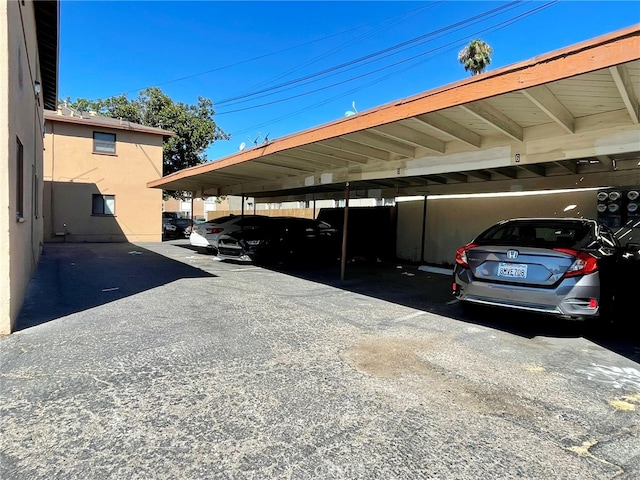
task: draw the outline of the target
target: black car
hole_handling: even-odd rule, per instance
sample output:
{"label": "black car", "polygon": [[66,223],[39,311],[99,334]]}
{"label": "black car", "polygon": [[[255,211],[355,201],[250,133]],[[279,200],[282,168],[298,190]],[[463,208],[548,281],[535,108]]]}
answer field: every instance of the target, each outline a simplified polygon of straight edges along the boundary
{"label": "black car", "polygon": [[164,236],[167,238],[188,238],[190,232],[193,225],[193,221],[188,218],[175,218],[164,224]]}
{"label": "black car", "polygon": [[260,263],[303,263],[308,264],[331,261],[339,259],[340,240],[337,230],[327,223],[315,219],[292,217],[270,217],[265,224],[256,229],[236,231],[220,237],[218,244],[218,258]]}

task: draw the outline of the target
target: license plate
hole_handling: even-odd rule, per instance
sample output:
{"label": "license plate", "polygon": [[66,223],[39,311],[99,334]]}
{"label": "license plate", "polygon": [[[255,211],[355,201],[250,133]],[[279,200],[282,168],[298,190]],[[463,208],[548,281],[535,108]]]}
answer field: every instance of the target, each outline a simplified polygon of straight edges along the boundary
{"label": "license plate", "polygon": [[513,278],[526,278],[527,274],[527,264],[522,264],[500,263],[498,270],[498,276]]}

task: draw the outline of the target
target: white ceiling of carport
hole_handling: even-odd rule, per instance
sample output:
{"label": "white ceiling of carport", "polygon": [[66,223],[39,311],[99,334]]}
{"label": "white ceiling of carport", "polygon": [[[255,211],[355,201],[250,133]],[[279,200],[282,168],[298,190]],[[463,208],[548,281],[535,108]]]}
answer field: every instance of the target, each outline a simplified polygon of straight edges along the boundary
{"label": "white ceiling of carport", "polygon": [[398,195],[468,193],[640,184],[640,26],[635,26],[508,67],[481,75],[266,143],[223,159],[181,171],[149,183],[148,187],[195,192],[199,195],[248,195],[264,201],[336,198],[343,197],[345,185],[349,181],[352,196],[394,197]]}

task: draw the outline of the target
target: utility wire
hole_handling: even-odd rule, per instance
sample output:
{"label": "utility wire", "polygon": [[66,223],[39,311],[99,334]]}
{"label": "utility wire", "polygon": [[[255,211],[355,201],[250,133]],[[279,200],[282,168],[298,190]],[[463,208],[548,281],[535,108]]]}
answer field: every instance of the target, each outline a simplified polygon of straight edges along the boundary
{"label": "utility wire", "polygon": [[232,97],[212,102],[217,106],[223,105],[230,102],[256,95],[277,89],[288,87],[296,83],[330,73],[353,65],[364,61],[421,41],[464,25],[476,20],[484,18],[490,15],[508,8],[512,8],[522,2],[518,0],[502,5],[493,9],[436,30],[384,49],[332,67],[289,81],[263,89],[255,91],[249,94]]}
{"label": "utility wire", "polygon": [[[251,88],[258,88],[280,79],[285,78],[290,74],[303,69],[318,62],[318,61],[347,48],[349,46],[367,39],[405,20],[409,17],[417,15],[421,11],[432,7],[442,2],[442,0],[429,3],[390,18],[386,23],[381,26],[359,36],[343,44],[339,47],[330,50],[322,54],[312,58],[305,63],[276,76],[259,83]],[[242,93],[242,95],[250,95],[251,89]]]}
{"label": "utility wire", "polygon": [[[325,88],[329,88],[361,78],[367,75],[399,64],[432,52],[435,50],[430,50],[403,60],[380,68],[364,74],[359,75],[325,87],[303,93],[302,95],[323,90]],[[378,59],[370,59],[360,66],[354,65],[345,69],[341,72],[333,72],[324,76],[325,79],[336,75],[339,73],[343,73],[380,60],[394,55],[401,52],[395,52],[383,56]],[[310,79],[291,87],[296,88],[316,82],[321,79],[316,78],[315,80]],[[226,106],[236,105],[253,100],[248,98],[231,102]],[[217,115],[223,115],[229,113],[246,110],[246,108],[236,110],[216,112]],[[274,95],[280,92],[272,92],[256,96],[254,99],[262,98]],[[436,39],[448,33],[449,32],[441,32],[430,40]],[[280,101],[276,101],[254,106],[257,107],[266,105],[271,105]],[[283,101],[301,96],[300,94],[280,100]],[[495,13],[488,18],[495,17],[499,13]],[[481,20],[475,20],[469,24],[471,25]],[[478,32],[477,35],[483,32]],[[457,42],[462,40],[457,40]]]}
{"label": "utility wire", "polygon": [[[351,82],[376,73],[405,63],[420,57],[436,52],[452,45],[457,45],[465,39],[463,38],[448,43],[430,50],[422,52],[418,54],[368,72],[352,77],[348,79],[305,92],[269,102],[261,104],[233,110],[220,112],[216,112],[216,115],[222,115],[244,111],[255,108],[276,104],[306,95],[329,89],[346,83]],[[536,8],[500,23],[499,25],[510,23],[524,17],[537,12],[543,8],[551,5],[559,0],[554,1]],[[492,26],[479,31],[474,34],[476,36],[482,33],[493,30],[497,26]],[[396,74],[395,72],[383,77],[387,78]],[[244,100],[236,103],[242,103],[248,100]]]}
{"label": "utility wire", "polygon": [[[155,84],[154,86],[162,86],[205,75],[241,65],[259,60],[282,53],[320,42],[352,32],[371,25],[372,24],[367,24],[358,26],[333,34],[279,50],[243,60],[238,62],[233,63],[192,74]],[[407,15],[407,13],[412,13],[431,6],[431,4],[427,4],[404,12],[398,15],[391,17],[391,19]],[[124,94],[138,92],[150,87],[148,84],[147,86],[126,91]]]}
{"label": "utility wire", "polygon": [[[407,71],[429,60],[434,57],[430,57],[419,62],[414,63],[399,71],[395,71],[379,78],[365,85],[360,86],[340,94],[304,108],[287,114],[269,121],[242,130],[231,134],[229,136],[240,135],[252,131],[257,128],[270,125],[312,109],[328,104],[334,100],[381,82],[400,73]],[[486,28],[466,37],[435,48],[427,52],[396,63],[392,66],[403,64],[410,60],[423,56],[427,54],[442,50],[442,52],[454,50],[454,48],[447,48],[455,45],[459,45],[461,41],[474,37],[480,34],[499,30],[511,25],[527,17],[537,13],[559,2],[561,0],[554,0],[545,4],[506,20],[496,25]],[[232,112],[223,112],[226,113],[232,113],[253,108],[252,106],[247,108],[236,110]],[[372,72],[373,73],[386,69],[386,67]],[[360,78],[366,75],[361,75],[355,78]],[[297,95],[291,98],[299,97],[303,95]],[[278,102],[269,102],[272,104]]]}

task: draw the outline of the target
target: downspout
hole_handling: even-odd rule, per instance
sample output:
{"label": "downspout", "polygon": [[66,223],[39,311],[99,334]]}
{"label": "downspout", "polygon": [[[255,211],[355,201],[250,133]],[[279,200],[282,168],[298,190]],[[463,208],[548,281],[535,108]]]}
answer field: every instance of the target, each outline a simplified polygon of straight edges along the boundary
{"label": "downspout", "polygon": [[[54,197],[55,175],[54,176],[55,166],[55,122],[51,121],[50,123],[51,133],[51,174],[50,197],[50,210],[49,214],[51,218],[50,223],[50,237],[53,237],[55,230],[55,218]],[[44,171],[43,173],[43,182],[44,180]],[[43,216],[45,213],[43,210]]]}
{"label": "downspout", "polygon": [[41,132],[37,125],[37,111],[39,104],[39,99],[38,94],[36,94],[34,103],[33,118],[34,129],[33,130],[33,150],[32,155],[30,183],[32,188],[31,195],[30,228],[30,238],[31,258],[32,262],[31,269],[32,274],[37,263],[34,245],[34,237],[35,215],[37,207],[35,203],[37,199],[36,191],[38,187],[34,181],[36,177],[37,167],[36,162],[37,152],[37,137]]}

